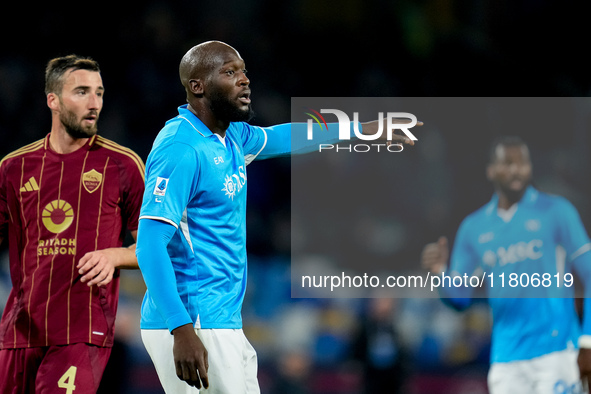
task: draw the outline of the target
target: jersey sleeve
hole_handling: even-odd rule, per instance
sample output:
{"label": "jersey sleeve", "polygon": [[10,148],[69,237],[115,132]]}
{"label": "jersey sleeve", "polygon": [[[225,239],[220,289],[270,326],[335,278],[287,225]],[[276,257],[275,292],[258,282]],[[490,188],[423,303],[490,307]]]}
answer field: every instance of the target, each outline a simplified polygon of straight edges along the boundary
{"label": "jersey sleeve", "polygon": [[126,164],[124,169],[123,184],[123,211],[127,219],[127,227],[129,231],[134,231],[138,229],[139,216],[142,203],[142,199],[144,192],[144,179],[145,167],[140,157],[134,154]]}
{"label": "jersey sleeve", "polygon": [[164,221],[178,228],[180,221],[187,206],[193,195],[197,183],[199,170],[198,165],[197,153],[191,146],[177,142],[160,147],[152,152],[148,159],[146,169],[146,183],[140,217]]}
{"label": "jersey sleeve", "polygon": [[583,335],[588,337],[588,343],[591,338],[591,255],[591,243],[580,217],[576,209],[570,202],[565,199],[561,199],[557,214],[558,242],[565,248],[568,260],[567,264],[572,264],[573,269],[577,274],[584,286],[584,294],[585,298],[584,305],[582,331]]}
{"label": "jersey sleeve", "polygon": [[556,210],[558,234],[558,243],[564,247],[567,253],[567,257],[570,261],[574,261],[579,257],[591,250],[591,242],[584,227],[580,217],[575,207],[568,200],[561,198],[559,201],[559,209]]}
{"label": "jersey sleeve", "polygon": [[[470,237],[470,216],[462,222],[459,228],[454,242],[449,265],[449,272],[446,274],[452,277],[461,276],[465,274],[472,275],[479,266],[479,261],[477,253],[473,249]],[[440,295],[446,303],[457,309],[464,309],[471,304],[472,287],[455,287],[440,287]]]}
{"label": "jersey sleeve", "polygon": [[193,322],[178,293],[175,272],[170,257],[167,252],[167,246],[174,234],[175,228],[169,224],[156,220],[145,219],[140,221],[136,251],[139,266],[151,298],[154,302],[160,314],[171,332],[178,327]]}
{"label": "jersey sleeve", "polygon": [[[238,123],[239,131],[243,142],[246,165],[255,160],[260,160],[272,158],[289,156],[292,154],[303,154],[313,152],[318,150],[320,144],[332,144],[340,141],[339,136],[339,123],[329,123],[325,129],[321,129],[317,124],[313,124],[311,134],[313,137],[309,138],[307,123],[288,123],[265,127],[252,126],[246,123]],[[349,131],[349,136],[353,135],[353,122]],[[356,125],[361,133],[362,130],[362,124]]]}

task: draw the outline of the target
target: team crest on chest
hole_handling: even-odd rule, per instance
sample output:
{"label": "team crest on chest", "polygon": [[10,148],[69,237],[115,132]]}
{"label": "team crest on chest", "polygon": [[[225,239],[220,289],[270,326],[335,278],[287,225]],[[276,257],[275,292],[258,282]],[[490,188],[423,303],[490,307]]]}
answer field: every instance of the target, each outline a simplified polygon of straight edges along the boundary
{"label": "team crest on chest", "polygon": [[82,175],[82,183],[84,187],[87,192],[92,193],[98,189],[102,183],[103,175],[96,170],[92,169]]}

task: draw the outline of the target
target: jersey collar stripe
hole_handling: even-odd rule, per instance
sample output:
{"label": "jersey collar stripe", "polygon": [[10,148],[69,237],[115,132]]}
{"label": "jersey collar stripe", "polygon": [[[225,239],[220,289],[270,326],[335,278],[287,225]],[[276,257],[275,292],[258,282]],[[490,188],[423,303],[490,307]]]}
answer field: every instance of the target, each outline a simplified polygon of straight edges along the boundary
{"label": "jersey collar stripe", "polygon": [[137,166],[144,180],[145,172],[145,166],[143,162],[139,156],[134,152],[130,149],[124,147],[106,139],[102,138],[98,138],[96,141],[96,145],[100,146],[105,148],[122,154],[127,156],[132,159]]}
{"label": "jersey collar stripe", "polygon": [[189,120],[183,116],[182,115],[178,115],[178,118],[184,119],[186,121],[202,136],[205,137],[205,136],[202,132],[197,129],[195,125]]}
{"label": "jersey collar stripe", "polygon": [[3,158],[0,162],[0,166],[5,160],[11,158],[31,152],[39,149],[43,148],[44,144],[44,140],[40,140],[38,141],[33,143],[19,149],[10,153]]}

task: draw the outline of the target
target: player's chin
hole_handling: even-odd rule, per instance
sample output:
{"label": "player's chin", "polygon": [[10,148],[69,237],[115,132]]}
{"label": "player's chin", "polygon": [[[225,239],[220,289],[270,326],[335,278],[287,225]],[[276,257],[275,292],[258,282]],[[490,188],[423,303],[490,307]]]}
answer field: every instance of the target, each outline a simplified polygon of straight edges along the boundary
{"label": "player's chin", "polygon": [[523,180],[513,180],[508,184],[508,188],[511,192],[516,193],[520,193],[524,191],[527,186],[527,182]]}
{"label": "player's chin", "polygon": [[88,138],[92,137],[98,133],[98,128],[95,126],[88,128],[83,128],[81,131],[81,135],[84,137]]}
{"label": "player's chin", "polygon": [[504,188],[504,194],[505,194],[513,201],[517,201],[522,197],[525,192],[527,185],[526,183],[519,185],[519,187],[516,185],[511,185],[508,187]]}
{"label": "player's chin", "polygon": [[241,106],[238,108],[238,112],[241,114],[237,116],[237,121],[242,121],[247,122],[253,119],[255,114],[253,110],[252,109],[250,102],[249,104]]}
{"label": "player's chin", "polygon": [[97,134],[98,130],[96,124],[92,126],[88,126],[68,127],[66,129],[67,133],[72,137],[77,139],[82,138],[89,138]]}

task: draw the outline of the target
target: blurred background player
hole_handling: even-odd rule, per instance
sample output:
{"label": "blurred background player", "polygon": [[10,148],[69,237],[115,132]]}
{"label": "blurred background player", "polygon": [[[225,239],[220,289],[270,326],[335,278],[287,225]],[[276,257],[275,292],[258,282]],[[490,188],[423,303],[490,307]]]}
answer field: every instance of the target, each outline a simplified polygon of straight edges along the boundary
{"label": "blurred background player", "polygon": [[91,59],[72,55],[51,60],[47,65],[45,90],[52,117],[51,132],[45,137],[7,155],[0,164],[0,242],[8,237],[12,288],[0,325],[0,370],[4,371],[0,384],[0,392],[37,393],[87,393],[96,392],[113,344],[115,315],[117,310],[119,283],[118,268],[137,268],[135,244],[127,248],[122,247],[127,229],[136,237],[143,185],[144,166],[140,158],[132,151],[97,135],[97,124],[103,105],[104,89],[98,63]]}
{"label": "blurred background player", "polygon": [[[138,260],[148,289],[142,307],[142,338],[155,367],[166,393],[194,393],[203,386],[210,393],[260,393],[257,377],[257,354],[243,334],[241,312],[246,286],[246,194],[247,184],[246,165],[255,160],[289,155],[293,151],[315,151],[318,147],[318,140],[307,141],[307,146],[292,146],[292,125],[286,124],[263,128],[246,124],[252,117],[250,81],[246,75],[244,60],[235,49],[220,41],[210,41],[195,46],[186,53],[180,63],[180,79],[186,91],[188,104],[178,108],[179,115],[168,122],[158,135],[147,161],[146,188],[142,206],[137,252]],[[338,124],[333,124],[323,136],[327,142],[338,140]],[[363,124],[363,133],[375,134],[379,124],[375,121]],[[408,137],[395,135],[392,142],[414,144]],[[306,126],[303,122],[301,130],[305,133]]]}
{"label": "blurred background player", "polygon": [[[495,193],[490,202],[464,219],[457,233],[447,275],[474,275],[479,269],[495,275],[494,286],[487,289],[493,316],[491,363],[488,379],[490,393],[568,393],[580,391],[580,375],[587,378],[591,370],[591,310],[587,301],[585,305],[582,335],[575,308],[573,288],[557,287],[555,274],[577,271],[585,286],[587,296],[591,282],[591,243],[574,206],[564,198],[543,193],[531,186],[532,166],[527,145],[518,137],[502,137],[492,145],[487,177],[494,185]],[[422,264],[436,275],[446,270],[449,255],[446,237],[441,237],[438,242],[425,245],[422,254]],[[546,295],[521,288],[519,284],[508,294],[510,273],[525,273],[531,278],[533,273],[550,273],[551,289]],[[444,289],[441,293],[448,303],[458,309],[465,309],[470,303],[470,288]],[[498,280],[501,273],[505,273],[505,289]]]}

